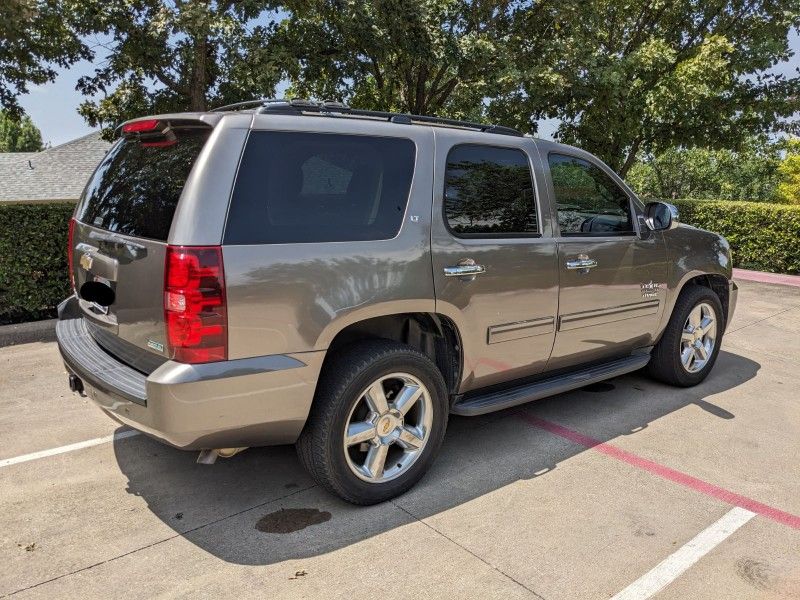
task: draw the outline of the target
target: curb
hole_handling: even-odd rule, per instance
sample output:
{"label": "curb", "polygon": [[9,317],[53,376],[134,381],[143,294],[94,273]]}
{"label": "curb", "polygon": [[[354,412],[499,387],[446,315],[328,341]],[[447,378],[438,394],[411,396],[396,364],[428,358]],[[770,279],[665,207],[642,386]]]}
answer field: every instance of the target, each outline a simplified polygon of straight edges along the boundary
{"label": "curb", "polygon": [[747,270],[743,269],[733,268],[733,278],[735,279],[762,283],[800,287],[800,276],[796,275],[780,274]]}
{"label": "curb", "polygon": [[59,319],[50,319],[46,320],[0,326],[0,347],[35,342],[50,342],[55,341],[55,325]]}

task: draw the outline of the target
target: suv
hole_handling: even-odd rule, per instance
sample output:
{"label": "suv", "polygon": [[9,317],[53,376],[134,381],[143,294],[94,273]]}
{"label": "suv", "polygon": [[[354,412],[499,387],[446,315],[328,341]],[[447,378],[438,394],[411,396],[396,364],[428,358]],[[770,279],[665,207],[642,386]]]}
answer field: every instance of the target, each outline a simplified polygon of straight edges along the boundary
{"label": "suv", "polygon": [[737,299],[728,244],[721,236],[677,223],[675,207],[660,202],[643,205],[619,177],[593,156],[576,148],[525,136],[507,128],[418,116],[355,110],[342,104],[260,100],[203,113],[167,114],[129,121],[91,178],[69,224],[69,264],[74,294],[60,305],[57,338],[73,391],[88,395],[108,416],[177,448],[201,451],[199,460],[207,463],[250,446],[296,443],[302,462],[318,483],[351,503],[372,504],[405,492],[423,476],[439,450],[450,414],[473,416],[504,409],[646,367],[655,379],[682,387],[701,383],[713,366]]}

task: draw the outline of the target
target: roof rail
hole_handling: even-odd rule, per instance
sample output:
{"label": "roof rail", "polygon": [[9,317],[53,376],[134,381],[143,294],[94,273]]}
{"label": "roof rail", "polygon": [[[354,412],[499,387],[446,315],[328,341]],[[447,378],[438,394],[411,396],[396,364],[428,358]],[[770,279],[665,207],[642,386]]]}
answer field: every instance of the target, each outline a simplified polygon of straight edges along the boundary
{"label": "roof rail", "polygon": [[315,113],[331,116],[344,116],[382,120],[402,124],[429,124],[476,130],[489,133],[522,137],[522,133],[517,130],[502,126],[432,116],[369,110],[352,108],[344,103],[328,101],[318,102],[300,98],[288,99],[262,98],[231,104],[211,109],[215,112],[256,108],[259,113],[301,115],[305,113]]}

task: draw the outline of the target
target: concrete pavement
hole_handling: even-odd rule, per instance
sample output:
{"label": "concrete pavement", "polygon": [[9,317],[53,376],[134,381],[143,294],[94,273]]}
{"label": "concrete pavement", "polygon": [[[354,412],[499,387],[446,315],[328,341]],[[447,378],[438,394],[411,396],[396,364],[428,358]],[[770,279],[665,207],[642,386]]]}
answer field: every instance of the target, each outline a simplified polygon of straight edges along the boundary
{"label": "concrete pavement", "polygon": [[[139,435],[0,468],[0,597],[186,597],[357,598],[377,595],[394,598],[610,598],[645,575],[731,511],[733,504],[708,491],[718,488],[766,506],[668,583],[659,598],[800,598],[800,529],[777,514],[800,515],[800,368],[800,290],[790,287],[741,281],[739,305],[714,372],[700,387],[673,389],[636,374],[504,412],[476,418],[452,418],[441,456],[421,484],[393,502],[367,508],[352,507],[318,489],[302,470],[291,447],[252,449],[211,467],[194,464],[195,455],[179,452]],[[54,343],[42,343],[0,348],[0,460],[107,436],[116,426],[86,400],[70,394]],[[281,533],[263,532],[278,522]]]}

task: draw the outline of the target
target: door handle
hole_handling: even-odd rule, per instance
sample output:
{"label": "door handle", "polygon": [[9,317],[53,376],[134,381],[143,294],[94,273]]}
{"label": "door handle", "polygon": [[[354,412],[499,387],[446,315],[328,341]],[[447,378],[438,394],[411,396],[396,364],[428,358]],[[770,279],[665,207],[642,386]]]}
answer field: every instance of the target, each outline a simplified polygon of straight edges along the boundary
{"label": "door handle", "polygon": [[482,265],[477,264],[471,259],[467,259],[454,266],[448,266],[443,269],[446,277],[470,277],[474,278],[476,275],[485,273],[487,269]]}
{"label": "door handle", "polygon": [[577,259],[569,260],[565,263],[568,270],[584,270],[584,272],[588,272],[588,270],[597,266],[598,264],[596,260],[592,259],[585,255],[579,255]]}

